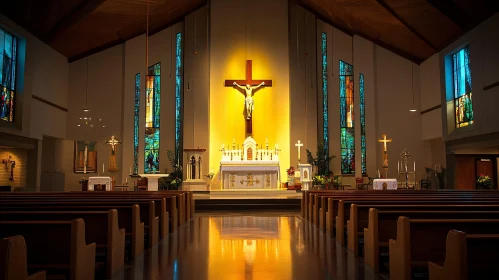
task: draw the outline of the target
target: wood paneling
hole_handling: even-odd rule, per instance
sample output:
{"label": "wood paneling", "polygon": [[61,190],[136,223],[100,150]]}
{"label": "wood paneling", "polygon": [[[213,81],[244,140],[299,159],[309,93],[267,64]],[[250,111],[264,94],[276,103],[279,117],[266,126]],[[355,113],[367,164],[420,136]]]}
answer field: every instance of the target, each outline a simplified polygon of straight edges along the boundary
{"label": "wood paneling", "polygon": [[464,190],[470,190],[475,188],[475,158],[470,156],[456,156],[455,180],[455,189]]}

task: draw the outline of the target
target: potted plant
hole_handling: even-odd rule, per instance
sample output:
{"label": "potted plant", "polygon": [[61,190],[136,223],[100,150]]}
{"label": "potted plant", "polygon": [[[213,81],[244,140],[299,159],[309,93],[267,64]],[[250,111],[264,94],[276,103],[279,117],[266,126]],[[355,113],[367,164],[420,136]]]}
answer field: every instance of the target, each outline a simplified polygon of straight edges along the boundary
{"label": "potted plant", "polygon": [[317,175],[331,175],[331,171],[329,169],[331,160],[335,158],[334,154],[330,157],[324,147],[323,143],[319,143],[317,149],[315,158],[313,157],[311,152],[307,149],[306,151],[307,157],[307,162],[313,166],[317,167]]}
{"label": "potted plant", "polygon": [[427,177],[429,178],[434,177],[437,185],[437,188],[442,189],[446,188],[445,187],[445,182],[446,168],[442,167],[439,165],[435,165],[435,168],[430,168],[426,167]]}
{"label": "potted plant", "polygon": [[492,182],[491,178],[487,175],[482,173],[478,178],[476,184],[476,188],[479,189],[491,189],[492,187]]}
{"label": "potted plant", "polygon": [[167,154],[168,160],[170,164],[173,168],[173,170],[171,173],[170,172],[168,177],[164,178],[164,180],[162,180],[162,184],[164,189],[175,190],[179,189],[181,185],[183,177],[182,166],[179,165],[178,161],[175,160],[174,152],[171,150],[167,150]]}

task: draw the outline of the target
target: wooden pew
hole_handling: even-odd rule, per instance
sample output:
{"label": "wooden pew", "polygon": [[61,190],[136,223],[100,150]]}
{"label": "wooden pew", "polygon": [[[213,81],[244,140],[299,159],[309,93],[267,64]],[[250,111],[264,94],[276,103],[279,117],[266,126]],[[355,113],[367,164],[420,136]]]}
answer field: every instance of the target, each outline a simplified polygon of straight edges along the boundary
{"label": "wooden pew", "polygon": [[[477,218],[472,215],[478,215],[478,218],[482,217],[489,218],[487,217],[496,218],[499,205],[464,205],[401,205],[389,208],[387,207],[370,208],[369,213],[368,227],[363,229],[364,233],[364,262],[369,266],[373,268],[375,272],[380,272],[380,251],[388,249],[389,240],[397,237],[397,224],[398,218],[402,213],[407,216],[417,218],[427,218],[430,216],[434,218],[443,218],[454,217]],[[390,210],[378,211],[378,209],[392,209]],[[449,213],[453,211],[458,211],[457,214]],[[463,213],[469,211],[469,213]]]}
{"label": "wooden pew", "polygon": [[147,195],[149,194],[133,196],[110,192],[66,192],[64,193],[31,193],[19,195],[12,195],[5,198],[0,198],[0,201],[14,201],[34,199],[38,201],[41,199],[50,199],[79,200],[77,199],[85,200],[98,199],[108,201],[125,201],[130,202],[133,200],[153,200],[155,203],[155,212],[159,217],[160,221],[159,226],[160,231],[159,236],[160,240],[166,238],[169,232],[174,232],[178,227],[178,221],[184,216],[178,213],[182,213],[183,210],[179,211],[177,209],[177,200],[181,201],[182,196],[175,194],[170,194],[166,195],[160,194]]}
{"label": "wooden pew", "polygon": [[67,279],[74,280],[90,280],[94,279],[95,267],[96,243],[86,244],[85,239],[85,225],[83,219],[77,219],[69,221],[0,221],[0,238],[8,237],[14,235],[22,235],[26,241],[28,265],[28,269],[45,269],[48,275],[65,275]]}
{"label": "wooden pew", "polygon": [[464,205],[470,204],[499,203],[499,198],[494,197],[484,198],[468,198],[438,197],[375,197],[370,199],[364,198],[359,199],[355,198],[352,198],[348,200],[336,199],[328,198],[328,207],[329,209],[326,214],[326,227],[329,231],[327,232],[331,234],[334,228],[336,228],[336,234],[337,242],[343,245],[344,243],[344,234],[339,233],[345,233],[346,222],[349,218],[350,211],[348,210],[351,204],[371,204],[373,200],[376,200],[378,204],[394,205],[404,203],[413,205],[420,204],[456,204],[458,203]]}
{"label": "wooden pew", "polygon": [[24,200],[15,202],[11,201],[4,201],[0,202],[0,210],[17,210],[22,211],[26,210],[39,209],[44,206],[46,211],[48,206],[57,210],[68,209],[76,210],[79,208],[91,211],[90,209],[94,209],[98,211],[113,209],[120,206],[129,206],[136,204],[140,206],[140,218],[144,223],[145,232],[147,232],[148,248],[151,248],[158,243],[159,227],[159,218],[155,214],[155,203],[151,200],[136,200],[124,201],[120,200],[116,201],[110,200],[89,200],[75,201],[56,199],[50,200],[44,199],[43,201],[29,200]]}
{"label": "wooden pew", "polygon": [[97,253],[104,252],[106,257],[105,264],[106,274],[106,278],[111,278],[115,273],[124,269],[125,251],[125,229],[120,229],[118,225],[118,212],[115,208],[108,211],[0,211],[0,221],[36,221],[41,220],[60,221],[64,221],[82,218],[85,223],[85,235],[86,243],[96,243]]}
{"label": "wooden pew", "polygon": [[[129,206],[117,206],[111,207],[118,211],[118,226],[125,229],[126,240],[129,240],[130,246],[128,256],[130,259],[134,259],[144,253],[144,222],[141,222],[140,208],[137,204]],[[5,210],[12,211],[58,211],[62,212],[71,211],[107,211],[111,208],[109,206],[97,206],[65,205],[59,205],[55,204],[49,205],[32,205],[21,207],[1,208],[4,212]]]}
{"label": "wooden pew", "polygon": [[18,236],[7,237],[0,240],[0,280],[46,280],[46,272],[42,270],[31,275],[28,275],[27,258],[27,252],[25,240],[22,236],[16,235]]}
{"label": "wooden pew", "polygon": [[447,235],[445,261],[442,266],[433,262],[429,262],[429,274],[430,280],[449,279],[457,280],[480,279],[499,279],[499,271],[497,268],[499,261],[499,234],[467,234],[463,232],[455,230],[451,230]]}
{"label": "wooden pew", "polygon": [[[481,215],[485,218],[491,218],[496,217],[499,212],[499,203],[494,205],[462,205],[458,204],[438,205],[413,205],[409,204],[397,205],[381,205],[374,204],[362,205],[352,204],[350,207],[350,215],[347,221],[347,241],[348,249],[358,256],[359,250],[359,237],[364,235],[364,229],[369,230],[369,209],[375,208],[378,214],[381,212],[383,216],[387,216],[392,215],[394,221],[401,215],[411,218],[428,218],[435,217],[439,218],[452,217],[475,218]],[[375,223],[378,223],[378,215],[371,217],[376,220]],[[369,246],[375,246],[370,243]]]}
{"label": "wooden pew", "polygon": [[428,271],[428,262],[443,262],[445,259],[445,249],[447,233],[453,229],[463,231],[470,233],[493,234],[499,233],[499,219],[411,219],[401,216],[397,222],[397,238],[389,240],[389,257],[390,279],[397,280],[411,280],[413,271],[418,271],[424,273]]}

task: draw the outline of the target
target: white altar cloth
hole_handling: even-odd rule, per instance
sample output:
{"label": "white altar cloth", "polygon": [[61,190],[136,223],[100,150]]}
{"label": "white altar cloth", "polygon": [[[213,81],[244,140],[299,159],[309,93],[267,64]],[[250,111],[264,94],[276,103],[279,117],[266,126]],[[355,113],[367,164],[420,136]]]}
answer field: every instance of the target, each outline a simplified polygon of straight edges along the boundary
{"label": "white altar cloth", "polygon": [[383,189],[392,190],[396,190],[397,188],[397,180],[395,179],[374,179],[373,182],[373,189],[376,190],[385,190]]}
{"label": "white altar cloth", "polygon": [[170,176],[168,175],[170,174],[137,174],[141,177],[144,177],[148,179],[148,191],[158,191],[158,182],[159,178],[166,177]]}
{"label": "white altar cloth", "polygon": [[95,189],[94,190],[95,185],[105,185],[105,191],[111,191],[112,185],[112,181],[111,177],[89,177],[88,182],[88,191],[94,191]]}
{"label": "white altar cloth", "polygon": [[280,170],[278,161],[271,161],[254,160],[250,161],[222,161],[220,165],[220,175],[223,189],[278,189],[280,182]]}

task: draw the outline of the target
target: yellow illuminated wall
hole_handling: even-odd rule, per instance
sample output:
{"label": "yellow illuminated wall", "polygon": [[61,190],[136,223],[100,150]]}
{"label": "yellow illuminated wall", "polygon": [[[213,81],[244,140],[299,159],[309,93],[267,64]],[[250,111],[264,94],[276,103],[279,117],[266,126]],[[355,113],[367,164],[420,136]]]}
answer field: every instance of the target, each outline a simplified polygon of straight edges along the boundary
{"label": "yellow illuminated wall", "polygon": [[241,145],[245,139],[244,96],[241,92],[231,87],[224,87],[224,80],[229,79],[243,80],[246,76],[246,60],[253,60],[253,79],[269,79],[273,80],[273,86],[259,89],[254,96],[255,109],[253,113],[253,138],[260,144],[264,145],[267,137],[271,148],[277,142],[281,150],[280,155],[281,175],[290,166],[289,77],[288,26],[288,0],[212,0],[210,10],[210,125],[210,168],[217,170],[221,159],[221,150],[222,144],[231,144],[234,137],[237,144]]}

